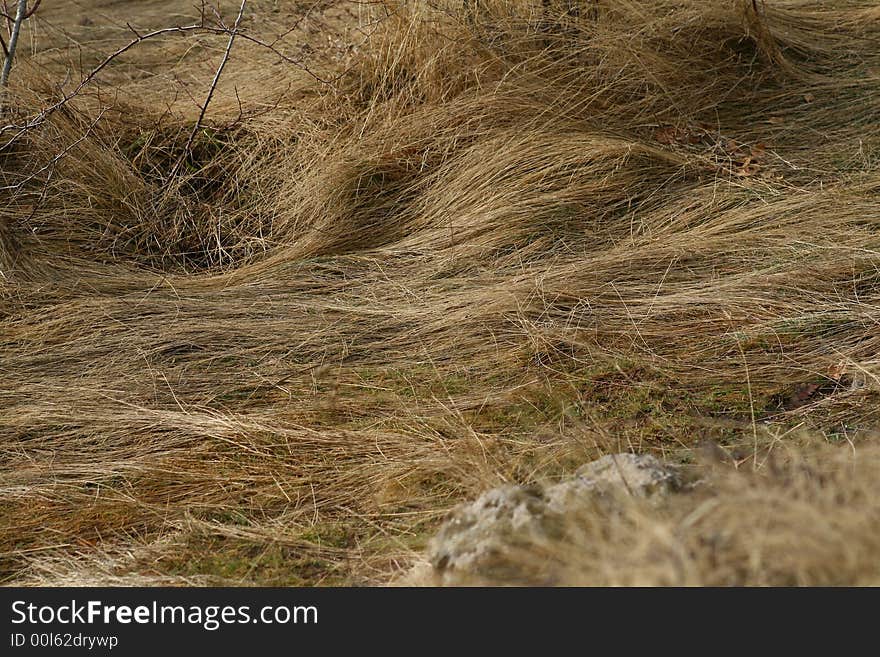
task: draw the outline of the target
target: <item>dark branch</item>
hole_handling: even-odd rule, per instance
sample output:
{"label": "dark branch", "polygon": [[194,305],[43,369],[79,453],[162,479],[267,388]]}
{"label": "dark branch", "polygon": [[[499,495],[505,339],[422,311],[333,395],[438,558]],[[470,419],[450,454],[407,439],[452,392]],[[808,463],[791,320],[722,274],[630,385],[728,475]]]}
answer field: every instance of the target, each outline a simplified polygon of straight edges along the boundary
{"label": "dark branch", "polygon": [[247,0],[242,0],[235,22],[230,32],[230,36],[222,59],[216,71],[213,79],[206,99],[201,108],[200,114],[191,132],[181,155],[178,159],[173,168],[170,175],[171,179],[175,177],[181,165],[190,152],[193,143],[201,127],[209,105],[212,99],[223,71],[230,57],[232,48],[246,7]]}

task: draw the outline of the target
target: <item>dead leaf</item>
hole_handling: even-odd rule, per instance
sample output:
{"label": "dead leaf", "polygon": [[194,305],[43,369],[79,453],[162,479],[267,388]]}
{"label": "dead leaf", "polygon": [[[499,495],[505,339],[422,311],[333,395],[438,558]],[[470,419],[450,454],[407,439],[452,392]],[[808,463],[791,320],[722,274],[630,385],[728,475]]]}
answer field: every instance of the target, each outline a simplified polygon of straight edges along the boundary
{"label": "dead leaf", "polygon": [[842,378],[846,371],[847,365],[846,361],[843,360],[835,364],[832,364],[828,369],[828,377],[834,381],[838,381]]}
{"label": "dead leaf", "polygon": [[801,407],[809,403],[818,390],[820,386],[814,383],[805,384],[799,385],[784,406],[785,410],[793,410]]}
{"label": "dead leaf", "polygon": [[755,175],[759,170],[759,166],[753,162],[751,157],[746,157],[745,159],[735,172],[736,175],[742,177],[747,177]]}
{"label": "dead leaf", "polygon": [[671,125],[662,127],[657,129],[654,134],[655,139],[661,143],[670,145],[675,144],[682,144],[693,145],[705,142],[709,137],[708,131],[695,124],[691,124],[682,129]]}
{"label": "dead leaf", "polygon": [[811,93],[806,93],[808,94],[804,94],[803,98],[805,102],[810,103],[812,103],[815,99],[815,95]]}
{"label": "dead leaf", "polygon": [[677,130],[674,126],[665,126],[656,130],[654,134],[655,140],[663,144],[670,145],[674,144],[676,142]]}

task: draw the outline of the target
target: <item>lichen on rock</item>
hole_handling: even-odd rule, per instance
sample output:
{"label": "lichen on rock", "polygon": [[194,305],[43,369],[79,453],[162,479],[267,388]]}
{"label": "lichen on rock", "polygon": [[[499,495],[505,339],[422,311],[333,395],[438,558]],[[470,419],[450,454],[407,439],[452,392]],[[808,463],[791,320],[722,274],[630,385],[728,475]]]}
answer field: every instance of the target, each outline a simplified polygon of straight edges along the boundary
{"label": "lichen on rock", "polygon": [[[682,478],[677,468],[662,463],[650,455],[615,454],[606,456],[583,466],[570,478],[556,484],[522,486],[508,485],[487,491],[474,501],[456,509],[431,542],[428,554],[436,583],[453,584],[500,582],[514,584],[551,584],[556,582],[558,567],[551,560],[526,572],[517,566],[525,561],[520,557],[524,551],[539,555],[556,541],[564,541],[574,519],[590,514],[611,512],[619,497],[655,498],[683,488]],[[529,562],[541,564],[540,558]]]}

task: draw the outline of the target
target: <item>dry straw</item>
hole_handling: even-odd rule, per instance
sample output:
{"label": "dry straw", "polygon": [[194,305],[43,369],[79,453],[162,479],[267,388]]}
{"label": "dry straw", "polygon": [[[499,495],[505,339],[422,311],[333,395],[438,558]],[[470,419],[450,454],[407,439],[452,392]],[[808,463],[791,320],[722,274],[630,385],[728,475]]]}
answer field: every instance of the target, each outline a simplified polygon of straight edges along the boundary
{"label": "dry straw", "polygon": [[[651,0],[586,2],[497,1],[468,3],[320,4],[286,37],[282,33],[302,15],[255,2],[241,29],[283,49],[289,59],[239,38],[185,164],[168,183],[225,48],[227,34],[173,35],[133,48],[67,105],[3,150],[0,247],[0,577],[7,583],[383,583],[407,569],[446,510],[496,483],[556,477],[607,451],[649,451],[684,462],[702,439],[722,442],[742,464],[696,508],[643,509],[573,547],[571,583],[877,584],[875,440],[880,267],[877,208],[880,88],[876,11],[869,2]],[[42,8],[25,28],[33,53],[20,53],[7,98],[20,122],[56,100],[65,69],[86,70],[131,38],[122,15],[89,13],[90,26],[65,9]],[[135,25],[146,30],[191,21],[174,2],[140,2]],[[798,473],[783,485],[766,472],[769,449]],[[815,477],[791,464],[818,458],[829,474]],[[790,452],[794,426],[817,437]],[[829,456],[814,456],[815,441],[838,443]],[[56,26],[83,42],[73,50]]]}

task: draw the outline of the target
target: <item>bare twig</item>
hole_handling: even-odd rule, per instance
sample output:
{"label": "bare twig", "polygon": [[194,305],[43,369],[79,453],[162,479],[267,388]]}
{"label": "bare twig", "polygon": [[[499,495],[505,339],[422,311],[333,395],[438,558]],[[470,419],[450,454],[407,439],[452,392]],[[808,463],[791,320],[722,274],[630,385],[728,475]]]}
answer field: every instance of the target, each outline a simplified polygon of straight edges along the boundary
{"label": "bare twig", "polygon": [[30,130],[39,126],[49,117],[75,97],[114,60],[135,46],[146,40],[168,33],[189,33],[204,28],[201,24],[185,25],[158,29],[139,36],[106,57],[101,63],[82,78],[80,82],[71,92],[64,94],[60,100],[41,111],[22,125],[7,125],[0,128],[0,134],[12,130],[18,130],[13,136],[0,146],[0,151],[4,150],[14,143],[24,134]]}
{"label": "bare twig", "polygon": [[22,23],[30,15],[27,10],[27,0],[18,0],[16,15],[12,27],[8,47],[4,48],[6,54],[2,71],[0,74],[0,86],[6,87],[16,49]]}
{"label": "bare twig", "polygon": [[5,19],[7,30],[7,34],[11,34],[12,26],[12,17],[9,11],[7,0],[3,0],[2,4],[3,6],[3,10],[0,14]]}
{"label": "bare twig", "polygon": [[228,42],[222,59],[216,71],[207,96],[204,103],[201,107],[199,116],[188,138],[183,151],[177,160],[170,174],[170,178],[174,178],[178,172],[180,167],[191,151],[192,145],[201,127],[209,105],[212,99],[225,66],[229,59],[234,42],[247,4],[247,0],[242,0],[237,17],[231,30]]}
{"label": "bare twig", "polygon": [[31,17],[36,11],[41,3],[42,0],[36,0],[34,4],[31,8],[31,9],[26,12],[23,19],[27,19]]}
{"label": "bare twig", "polygon": [[16,192],[24,188],[24,186],[34,180],[41,174],[52,169],[70,152],[89,137],[96,128],[107,111],[108,108],[104,107],[92,121],[86,130],[81,136],[55,155],[49,162],[40,168],[34,171],[17,183],[0,187],[0,191],[5,191]]}
{"label": "bare twig", "polygon": [[[20,124],[9,124],[0,126],[0,135],[14,130],[14,134],[0,144],[0,153],[8,148],[28,132],[40,126],[52,115],[66,105],[96,79],[98,75],[116,59],[134,47],[145,41],[168,34],[227,34],[230,38],[227,46],[230,50],[234,37],[244,39],[275,54],[281,61],[295,66],[323,84],[330,84],[344,76],[345,71],[329,79],[324,79],[309,68],[302,59],[297,59],[285,54],[276,47],[277,40],[270,43],[243,32],[240,28],[240,21],[237,19],[234,27],[207,24],[207,13],[203,8],[201,20],[197,23],[160,28],[146,33],[141,33],[128,24],[127,28],[136,36],[131,41],[108,55],[94,68],[83,77],[74,89],[67,93],[62,92],[62,97],[56,102],[43,109]],[[204,118],[207,103],[202,108],[202,112],[198,123],[199,127],[193,132],[193,140]],[[228,51],[221,62],[224,66],[228,58]],[[216,79],[211,88],[211,95],[216,86]],[[35,5],[29,13],[33,13]],[[243,2],[242,7],[247,3]]]}
{"label": "bare twig", "polygon": [[[7,30],[11,33],[11,27],[14,19],[9,13],[7,2],[3,0],[3,9],[0,14],[7,22]],[[24,20],[30,18],[36,11],[41,3],[42,0],[36,0],[31,9],[26,11],[24,15]]]}

